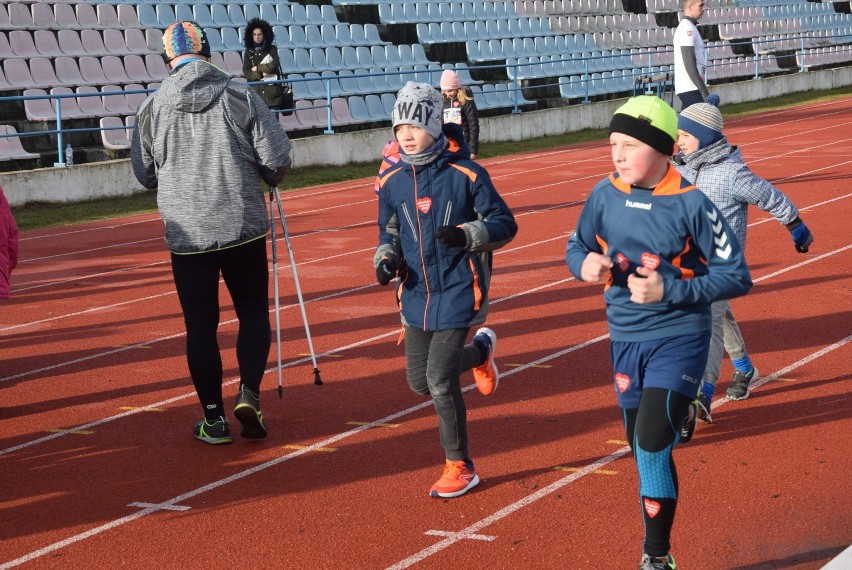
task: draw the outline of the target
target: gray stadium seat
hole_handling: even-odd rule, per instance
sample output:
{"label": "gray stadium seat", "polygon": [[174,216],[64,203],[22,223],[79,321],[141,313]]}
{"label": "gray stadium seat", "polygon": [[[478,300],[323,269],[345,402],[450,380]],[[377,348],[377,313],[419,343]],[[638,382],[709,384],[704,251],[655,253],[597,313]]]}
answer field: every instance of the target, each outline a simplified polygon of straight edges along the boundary
{"label": "gray stadium seat", "polygon": [[129,149],[131,144],[128,131],[124,129],[125,124],[121,117],[113,116],[99,118],[99,124],[101,129],[100,133],[103,146],[109,150],[120,150]]}
{"label": "gray stadium seat", "polygon": [[[0,161],[31,159],[39,159],[40,155],[26,151],[23,147],[19,136],[0,137]],[[7,135],[17,135],[16,129],[10,125],[0,125],[0,134]]]}
{"label": "gray stadium seat", "polygon": [[[26,119],[30,121],[55,121],[56,113],[52,105],[52,100],[45,98],[43,99],[26,99],[23,101]],[[27,89],[23,91],[23,96],[28,97],[46,96],[47,92],[43,89]]]}
{"label": "gray stadium seat", "polygon": [[38,57],[39,53],[36,47],[32,36],[29,31],[15,30],[9,32],[8,40],[12,53],[12,57],[27,58]]}
{"label": "gray stadium seat", "polygon": [[130,53],[127,46],[124,35],[119,29],[105,29],[103,32],[104,47],[109,54],[116,55],[126,55]]}
{"label": "gray stadium seat", "polygon": [[[62,120],[71,119],[84,118],[85,116],[78,106],[78,102],[77,98],[64,97],[53,100],[54,101],[59,101],[61,112]],[[55,87],[50,90],[50,95],[70,95],[74,93],[70,87],[66,86],[58,86],[60,87]]]}

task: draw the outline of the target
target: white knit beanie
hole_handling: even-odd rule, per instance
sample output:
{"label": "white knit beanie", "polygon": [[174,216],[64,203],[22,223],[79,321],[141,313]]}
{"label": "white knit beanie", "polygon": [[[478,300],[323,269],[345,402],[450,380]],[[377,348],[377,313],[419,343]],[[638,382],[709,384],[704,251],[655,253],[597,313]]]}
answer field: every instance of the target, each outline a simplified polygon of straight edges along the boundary
{"label": "white knit beanie", "polygon": [[442,113],[443,103],[441,95],[435,88],[428,84],[409,82],[398,92],[392,115],[393,127],[400,125],[407,124],[420,127],[427,131],[434,139],[438,139],[442,132]]}

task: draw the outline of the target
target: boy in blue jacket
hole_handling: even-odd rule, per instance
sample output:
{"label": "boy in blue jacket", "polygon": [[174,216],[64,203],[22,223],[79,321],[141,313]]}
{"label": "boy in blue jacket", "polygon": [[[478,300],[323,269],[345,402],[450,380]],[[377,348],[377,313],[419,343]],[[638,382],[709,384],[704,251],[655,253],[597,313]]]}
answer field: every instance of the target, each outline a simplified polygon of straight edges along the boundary
{"label": "boy in blue jacket", "polygon": [[512,240],[518,229],[511,211],[495,189],[486,170],[472,160],[459,125],[442,125],[442,97],[431,85],[409,82],[399,93],[392,114],[394,138],[399,142],[400,161],[381,172],[379,183],[379,244],[373,260],[379,284],[386,285],[397,276],[396,291],[404,329],[408,386],[418,394],[430,394],[439,420],[439,436],[446,458],[443,475],[430,490],[431,497],[459,497],[480,482],[469,455],[465,405],[459,381],[460,372],[472,369],[477,388],[486,396],[494,391],[500,378],[494,362],[496,335],[490,328],[479,328],[470,344],[464,345],[471,326],[484,323],[488,308],[488,295],[493,251]]}
{"label": "boy in blue jacket", "polygon": [[641,570],[675,569],[669,542],[678,498],[677,476],[672,456],[673,445],[691,437],[697,415],[696,398],[708,354],[711,327],[710,306],[714,300],[746,294],[753,284],[739,244],[721,213],[703,193],[679,175],[669,162],[677,136],[677,114],[657,96],[633,97],[616,111],[610,123],[610,147],[616,172],[597,184],[590,194],[567,246],[566,260],[572,274],[584,282],[607,280],[604,297],[611,340],[611,356],[614,370],[613,383],[629,442],[638,468],[645,533]]}

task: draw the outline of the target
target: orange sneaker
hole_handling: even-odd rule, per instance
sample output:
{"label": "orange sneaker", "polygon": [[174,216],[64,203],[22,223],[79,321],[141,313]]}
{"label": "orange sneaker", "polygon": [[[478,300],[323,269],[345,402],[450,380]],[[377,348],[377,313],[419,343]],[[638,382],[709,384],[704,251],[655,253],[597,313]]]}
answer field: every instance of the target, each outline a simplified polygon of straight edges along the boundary
{"label": "orange sneaker", "polygon": [[477,485],[480,481],[479,477],[477,476],[473,462],[469,460],[456,461],[446,460],[444,471],[442,476],[433,486],[430,491],[430,497],[436,497],[451,498],[460,496]]}
{"label": "orange sneaker", "polygon": [[473,342],[477,342],[487,347],[488,353],[485,363],[472,369],[473,374],[476,385],[480,392],[485,395],[489,395],[495,391],[499,382],[499,372],[494,361],[497,339],[496,334],[492,329],[485,327],[479,328],[473,338]]}

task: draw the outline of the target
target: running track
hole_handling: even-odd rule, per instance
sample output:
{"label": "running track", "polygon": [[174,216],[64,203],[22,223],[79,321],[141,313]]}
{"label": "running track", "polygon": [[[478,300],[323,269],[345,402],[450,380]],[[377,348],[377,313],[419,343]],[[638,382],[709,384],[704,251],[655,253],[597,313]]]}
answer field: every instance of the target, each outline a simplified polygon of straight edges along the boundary
{"label": "running track", "polygon": [[[12,298],[0,310],[0,568],[202,568],[230,566],[296,568],[635,568],[641,553],[642,529],[635,472],[614,403],[601,287],[574,282],[564,264],[564,248],[589,189],[612,169],[604,141],[568,148],[483,161],[521,225],[516,240],[496,254],[489,325],[499,334],[500,389],[490,398],[479,395],[466,375],[471,450],[484,483],[463,498],[439,501],[426,496],[443,462],[432,405],[407,389],[392,292],[375,284],[370,262],[377,235],[371,179],[288,192],[283,199],[323,385],[316,387],[284,242],[279,235],[284,398],[277,398],[274,345],[261,399],[271,430],[268,440],[213,447],[194,441],[190,430],[202,414],[184,368],[182,321],[156,214],[23,233]],[[786,230],[761,211],[752,209],[747,253],[756,287],[733,304],[762,380],[746,402],[716,401],[713,426],[701,425],[692,441],[676,450],[681,496],[672,547],[681,569],[821,568],[852,544],[850,352],[852,305],[851,187],[852,98],[726,121],[726,133],[755,171],[776,183],[798,206],[817,239],[809,254],[797,254]],[[226,404],[236,396],[235,316],[224,303],[220,331],[226,374]],[[722,378],[733,373],[726,359]]]}

